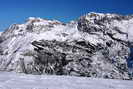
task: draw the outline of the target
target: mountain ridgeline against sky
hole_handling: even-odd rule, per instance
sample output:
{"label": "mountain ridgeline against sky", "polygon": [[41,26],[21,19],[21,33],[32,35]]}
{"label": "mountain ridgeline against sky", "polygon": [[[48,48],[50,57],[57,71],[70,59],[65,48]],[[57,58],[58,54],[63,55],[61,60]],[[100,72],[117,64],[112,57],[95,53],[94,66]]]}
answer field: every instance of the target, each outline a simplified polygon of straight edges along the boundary
{"label": "mountain ridgeline against sky", "polygon": [[[31,17],[23,24],[16,24],[12,25],[5,31],[1,34],[0,41],[0,70],[5,71],[11,71],[20,72],[28,74],[43,74],[66,75],[77,76],[96,77],[100,78],[123,79],[131,79],[130,73],[131,71],[131,54],[130,48],[132,48],[133,44],[133,16],[125,16],[114,14],[90,13],[86,15],[82,16],[78,19],[65,24],[59,21],[55,20],[49,20],[38,18]],[[130,66],[128,67],[129,62]]]}
{"label": "mountain ridgeline against sky", "polygon": [[55,0],[57,1],[53,0],[1,0],[0,3],[0,14],[1,12],[0,21],[0,31],[2,31],[10,25],[10,24],[19,23],[23,22],[26,18],[31,17],[39,17],[43,18],[44,17],[48,19],[54,19],[59,20],[65,22],[67,22],[73,20],[86,13],[94,11],[94,12],[107,13],[117,13],[125,15],[133,13],[132,9],[133,7],[133,0]]}

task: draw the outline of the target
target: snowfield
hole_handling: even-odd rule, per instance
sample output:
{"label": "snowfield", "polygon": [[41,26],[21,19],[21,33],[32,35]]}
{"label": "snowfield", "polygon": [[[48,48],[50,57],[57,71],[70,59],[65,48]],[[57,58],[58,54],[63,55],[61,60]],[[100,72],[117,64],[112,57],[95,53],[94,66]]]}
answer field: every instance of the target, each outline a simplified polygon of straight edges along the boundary
{"label": "snowfield", "polygon": [[119,80],[105,79],[91,78],[81,77],[65,76],[58,76],[42,75],[32,75],[18,74],[10,72],[0,72],[0,89],[133,89],[133,81],[125,80]]}

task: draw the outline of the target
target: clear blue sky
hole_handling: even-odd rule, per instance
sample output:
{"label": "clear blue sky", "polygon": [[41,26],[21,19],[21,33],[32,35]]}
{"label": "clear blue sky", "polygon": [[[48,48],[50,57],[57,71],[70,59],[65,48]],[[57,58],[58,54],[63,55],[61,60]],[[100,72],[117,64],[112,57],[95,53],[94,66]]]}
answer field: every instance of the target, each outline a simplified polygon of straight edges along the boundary
{"label": "clear blue sky", "polygon": [[133,0],[0,0],[0,31],[4,30],[6,28],[11,24],[16,23],[20,23],[24,22],[26,18],[31,17],[38,17],[52,19],[56,19],[64,22],[68,22],[69,21],[77,18],[80,16],[85,14],[89,12],[95,12],[112,13],[127,14],[133,14]]}

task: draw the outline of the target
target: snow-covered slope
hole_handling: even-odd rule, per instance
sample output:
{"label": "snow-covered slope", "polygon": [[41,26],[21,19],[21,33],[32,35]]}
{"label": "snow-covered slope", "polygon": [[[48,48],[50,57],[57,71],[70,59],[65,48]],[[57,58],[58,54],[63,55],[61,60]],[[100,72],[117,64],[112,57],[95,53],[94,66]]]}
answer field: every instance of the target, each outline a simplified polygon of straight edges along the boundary
{"label": "snow-covered slope", "polygon": [[133,39],[132,41],[133,16],[123,16],[115,14],[90,13],[81,17],[77,20],[66,24],[55,20],[49,20],[38,18],[31,17],[23,24],[15,24],[9,27],[6,31],[2,33],[0,40],[0,70],[12,71],[28,73],[37,74],[46,74],[69,75],[82,76],[93,77],[123,79],[131,79],[128,73],[127,62],[130,52],[130,48],[132,45]]}
{"label": "snow-covered slope", "polygon": [[0,36],[2,33],[3,32],[0,32]]}
{"label": "snow-covered slope", "polygon": [[119,80],[103,79],[90,78],[84,77],[85,78],[81,77],[77,77],[63,76],[52,76],[40,75],[42,76],[38,75],[30,75],[18,74],[12,73],[0,72],[0,89],[133,89],[133,81],[123,80]]}

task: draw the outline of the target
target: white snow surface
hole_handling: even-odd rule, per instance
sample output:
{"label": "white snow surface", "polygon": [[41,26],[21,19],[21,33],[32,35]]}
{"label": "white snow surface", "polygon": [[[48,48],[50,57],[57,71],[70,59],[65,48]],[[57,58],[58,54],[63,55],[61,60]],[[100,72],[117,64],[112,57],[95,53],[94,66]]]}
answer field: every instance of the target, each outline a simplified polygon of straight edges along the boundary
{"label": "white snow surface", "polygon": [[0,72],[0,89],[133,89],[133,81],[125,80],[118,80],[106,79],[90,78],[82,77],[66,76],[58,76],[42,75],[32,75],[18,74],[10,72]]}
{"label": "white snow surface", "polygon": [[[121,29],[121,32],[126,33],[128,34],[128,37],[127,38],[129,38],[127,40],[131,42],[133,41],[133,19],[131,19],[127,21],[127,20],[124,20],[120,22],[120,21],[114,21],[112,22],[112,26],[116,27],[115,26]],[[116,37],[118,38],[119,37],[120,39],[123,39],[126,40],[126,37],[124,37],[124,35],[123,36],[121,36],[117,34]],[[125,38],[125,39],[124,38]]]}
{"label": "white snow surface", "polygon": [[0,37],[2,33],[3,32],[0,32]]}

